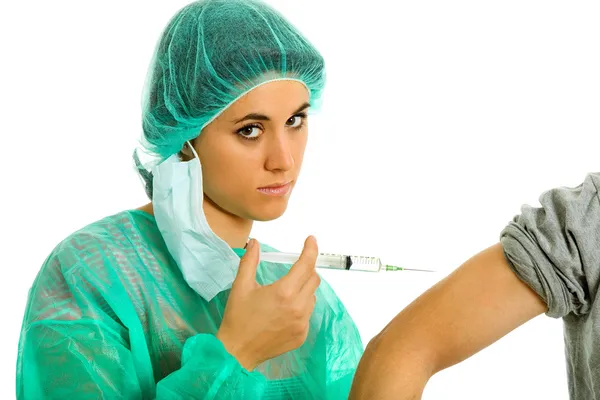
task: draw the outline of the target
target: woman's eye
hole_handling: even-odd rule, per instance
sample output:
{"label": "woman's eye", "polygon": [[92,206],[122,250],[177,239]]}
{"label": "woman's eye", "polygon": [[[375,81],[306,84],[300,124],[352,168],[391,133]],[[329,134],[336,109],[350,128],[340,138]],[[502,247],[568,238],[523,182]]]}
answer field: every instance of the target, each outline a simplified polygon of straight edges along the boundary
{"label": "woman's eye", "polygon": [[241,135],[243,138],[248,139],[256,139],[261,134],[260,129],[259,127],[255,126],[246,126],[237,131],[237,133]]}
{"label": "woman's eye", "polygon": [[303,117],[301,116],[294,116],[289,119],[288,118],[287,124],[288,126],[293,128],[298,127],[302,124],[303,120]]}

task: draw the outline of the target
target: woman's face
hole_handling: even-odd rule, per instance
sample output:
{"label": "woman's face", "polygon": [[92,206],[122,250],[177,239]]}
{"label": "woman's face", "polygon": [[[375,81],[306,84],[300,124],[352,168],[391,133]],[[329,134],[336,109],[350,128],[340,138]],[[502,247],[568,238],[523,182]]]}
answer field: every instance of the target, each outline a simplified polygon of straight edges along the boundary
{"label": "woman's face", "polygon": [[308,127],[306,114],[309,106],[309,95],[305,85],[295,81],[276,81],[259,86],[241,98],[228,108],[216,119],[204,128],[199,137],[193,142],[202,166],[204,195],[207,202],[227,213],[249,220],[266,221],[278,218],[285,212],[291,192],[299,175],[307,140]]}

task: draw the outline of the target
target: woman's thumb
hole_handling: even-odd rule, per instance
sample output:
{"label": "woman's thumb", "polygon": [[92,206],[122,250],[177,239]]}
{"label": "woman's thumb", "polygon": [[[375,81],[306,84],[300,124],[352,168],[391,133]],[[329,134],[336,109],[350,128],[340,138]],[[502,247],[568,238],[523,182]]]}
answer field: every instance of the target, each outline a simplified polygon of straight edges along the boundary
{"label": "woman's thumb", "polygon": [[246,252],[241,259],[236,277],[236,281],[239,283],[256,283],[256,275],[257,267],[259,263],[259,251],[260,247],[255,239],[251,239],[248,243],[246,250]]}

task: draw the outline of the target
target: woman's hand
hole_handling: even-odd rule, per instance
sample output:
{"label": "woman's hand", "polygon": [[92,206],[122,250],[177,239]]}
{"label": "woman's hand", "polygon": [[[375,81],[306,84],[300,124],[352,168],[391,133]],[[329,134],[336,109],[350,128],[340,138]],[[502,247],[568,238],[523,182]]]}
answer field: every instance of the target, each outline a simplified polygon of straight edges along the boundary
{"label": "woman's hand", "polygon": [[234,356],[244,368],[251,372],[260,363],[297,348],[304,343],[308,335],[309,321],[315,305],[316,299],[315,293],[320,284],[320,278],[315,269],[316,259],[318,255],[317,241],[311,236],[305,242],[303,251],[298,261],[293,265],[288,274],[273,284],[262,286],[256,282],[256,272],[259,260],[260,245],[253,239],[249,242],[246,254],[243,257],[226,306],[222,323],[216,335],[224,345],[228,352]]}

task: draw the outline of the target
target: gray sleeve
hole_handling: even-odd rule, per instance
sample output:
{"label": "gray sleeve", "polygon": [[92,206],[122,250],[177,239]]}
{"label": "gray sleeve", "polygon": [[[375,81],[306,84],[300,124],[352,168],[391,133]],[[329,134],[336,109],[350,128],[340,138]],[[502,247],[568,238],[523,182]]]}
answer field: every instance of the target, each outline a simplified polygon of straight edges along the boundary
{"label": "gray sleeve", "polygon": [[506,259],[517,276],[534,290],[548,304],[548,317],[560,318],[569,314],[582,315],[588,313],[598,291],[600,264],[600,200],[598,196],[598,187],[600,187],[600,173],[587,174],[585,181],[575,188],[560,187],[544,192],[539,199],[541,207],[522,206],[520,215],[515,216],[505,229],[501,232],[500,239]]}

